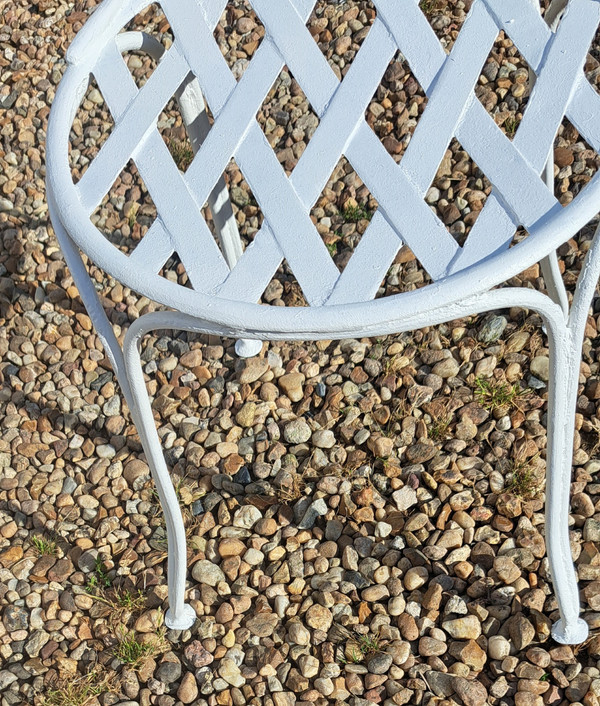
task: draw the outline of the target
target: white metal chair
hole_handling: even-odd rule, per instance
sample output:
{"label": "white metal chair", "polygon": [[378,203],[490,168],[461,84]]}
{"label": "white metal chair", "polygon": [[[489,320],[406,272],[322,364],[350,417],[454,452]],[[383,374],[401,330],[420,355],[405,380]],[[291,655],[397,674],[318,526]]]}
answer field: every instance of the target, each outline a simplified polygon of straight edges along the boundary
{"label": "white metal chair", "polygon": [[[68,66],[52,107],[47,142],[47,186],[51,218],[72,274],[117,375],[153,473],[167,521],[169,601],[166,625],[183,630],[194,622],[194,611],[185,603],[186,547],[181,513],[162,452],[144,382],[138,346],[143,335],[154,329],[177,329],[239,338],[239,355],[255,355],[262,340],[323,339],[392,334],[490,310],[518,306],[539,312],[548,331],[551,361],[549,394],[546,511],[547,551],[561,617],[551,635],[561,643],[581,643],[588,635],[588,626],[579,616],[578,588],[569,546],[568,521],[573,429],[583,331],[600,270],[600,239],[596,233],[570,306],[559,273],[555,250],[594,218],[600,208],[600,174],[565,208],[554,197],[552,168],[546,185],[542,178],[560,123],[566,115],[594,149],[600,151],[600,98],[582,72],[586,55],[600,21],[599,0],[557,2],[545,17],[557,17],[551,30],[541,17],[535,0],[475,0],[451,53],[447,56],[415,0],[373,0],[378,16],[344,79],[340,83],[305,26],[316,0],[250,0],[267,33],[239,83],[234,79],[212,35],[226,0],[163,0],[161,4],[176,39],[168,51],[145,33],[120,33],[129,20],[148,5],[148,0],[105,0],[86,24],[67,53]],[[380,205],[342,275],[307,215],[343,153]],[[454,135],[495,187],[465,244],[461,248],[423,198]],[[389,63],[399,48],[428,96],[428,104],[399,166],[364,120],[365,110]],[[475,84],[500,29],[515,43],[537,77],[524,117],[511,143],[474,95]],[[286,63],[320,117],[320,124],[289,179],[254,118],[272,84]],[[157,207],[159,217],[130,257],[116,249],[90,221],[90,216],[129,159],[133,158]],[[115,120],[114,130],[81,180],[74,185],[68,159],[70,127],[93,73]],[[111,276],[171,310],[144,315],[130,326],[121,349],[82,262],[80,249]],[[234,156],[264,213],[266,223],[243,253],[221,174]],[[156,120],[175,90],[197,153],[186,174],[179,172],[157,130]],[[408,244],[434,282],[409,293],[372,300],[402,244]],[[285,257],[311,306],[293,309],[255,304]],[[139,91],[120,53],[133,49],[145,51],[161,60],[145,85]],[[540,260],[548,294],[524,288],[496,287]],[[156,274],[175,249],[185,265],[194,289],[186,288]],[[201,214],[207,199],[213,205],[222,247],[220,251]],[[523,225],[529,236],[510,248],[516,229]],[[211,128],[206,116],[204,97],[215,119]]]}

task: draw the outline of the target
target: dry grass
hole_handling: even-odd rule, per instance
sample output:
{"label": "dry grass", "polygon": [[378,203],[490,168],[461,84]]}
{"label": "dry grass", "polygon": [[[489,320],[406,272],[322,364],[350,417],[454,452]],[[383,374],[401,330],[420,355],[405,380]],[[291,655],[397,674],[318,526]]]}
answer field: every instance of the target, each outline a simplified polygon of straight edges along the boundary
{"label": "dry grass", "polygon": [[97,666],[85,675],[69,679],[58,680],[41,696],[36,698],[36,706],[86,706],[99,697],[109,693],[115,693],[116,675],[112,672],[106,672],[102,667]]}

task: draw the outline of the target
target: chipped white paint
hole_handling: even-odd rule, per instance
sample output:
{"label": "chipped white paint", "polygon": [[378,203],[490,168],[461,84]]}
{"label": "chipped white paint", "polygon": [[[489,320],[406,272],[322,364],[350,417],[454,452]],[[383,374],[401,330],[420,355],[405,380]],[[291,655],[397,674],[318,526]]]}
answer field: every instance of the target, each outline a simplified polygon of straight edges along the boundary
{"label": "chipped white paint", "polygon": [[[600,235],[596,234],[569,311],[553,252],[596,216],[600,206],[600,174],[564,209],[553,196],[552,179],[540,179],[565,114],[594,148],[600,151],[600,98],[582,73],[586,53],[600,20],[599,0],[555,0],[544,23],[534,0],[475,0],[449,57],[414,0],[373,0],[378,16],[343,81],[339,81],[304,25],[316,0],[250,0],[267,32],[239,83],[232,75],[212,35],[227,0],[162,0],[176,40],[166,53],[156,40],[141,33],[120,33],[129,20],[148,5],[148,0],[105,0],[85,25],[68,52],[68,68],[55,97],[48,130],[47,182],[50,213],[69,267],[113,365],[143,443],[165,513],[169,542],[169,627],[184,628],[193,624],[193,611],[185,604],[186,548],[181,515],[153,421],[140,364],[138,346],[141,336],[155,328],[175,328],[237,337],[240,355],[256,355],[263,340],[337,338],[395,333],[493,309],[519,305],[540,312],[548,329],[552,372],[549,397],[546,543],[561,616],[551,634],[562,643],[584,641],[589,629],[580,618],[577,584],[569,548],[568,519],[573,427],[581,344],[587,316],[600,271]],[[339,273],[308,215],[342,155],[346,156],[380,205],[343,274]],[[495,186],[464,246],[460,247],[423,199],[454,135]],[[428,106],[399,165],[390,157],[364,119],[365,110],[389,62],[400,48],[428,96]],[[509,141],[473,94],[480,71],[500,28],[507,32],[536,74],[536,83],[514,141]],[[257,111],[284,65],[290,67],[321,122],[289,179],[284,173],[256,120]],[[92,225],[89,217],[132,157],[157,207],[158,218],[130,257],[119,251]],[[114,118],[114,130],[78,184],[74,186],[68,162],[69,131],[92,74],[96,79]],[[145,315],[131,325],[121,350],[81,259],[80,250],[116,279],[173,311]],[[222,174],[233,156],[244,174],[266,218],[252,245],[243,252]],[[409,245],[434,282],[416,291],[372,301],[401,244]],[[176,95],[197,156],[184,175],[177,169],[157,129],[156,120],[171,96]],[[285,257],[311,307],[288,309],[255,304]],[[142,89],[137,88],[120,54],[131,49],[146,51],[160,62]],[[540,260],[549,284],[549,295],[521,288],[494,288]],[[175,250],[186,267],[193,289],[185,288],[156,274]],[[205,201],[211,205],[219,238],[218,246],[200,212]],[[517,226],[526,226],[530,236],[513,248],[508,248]],[[204,98],[216,120],[209,126]]]}

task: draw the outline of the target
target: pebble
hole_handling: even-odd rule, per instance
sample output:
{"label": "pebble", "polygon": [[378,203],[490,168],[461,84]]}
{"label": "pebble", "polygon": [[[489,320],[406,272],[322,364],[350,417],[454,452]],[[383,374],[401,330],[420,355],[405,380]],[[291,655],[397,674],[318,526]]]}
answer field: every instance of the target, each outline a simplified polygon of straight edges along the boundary
{"label": "pebble", "polygon": [[166,684],[178,681],[180,679],[182,670],[179,661],[167,660],[169,661],[163,661],[159,666],[156,672],[156,678]]}
{"label": "pebble", "polygon": [[539,379],[545,382],[548,382],[550,373],[550,364],[548,356],[537,356],[532,359],[530,365],[530,369],[532,374]]}
{"label": "pebble", "polygon": [[307,442],[311,436],[311,432],[310,428],[304,419],[300,418],[286,424],[284,431],[284,437],[287,442],[291,444],[301,444]]}
{"label": "pebble", "polygon": [[186,672],[183,677],[177,691],[177,698],[184,704],[191,704],[198,698],[198,686],[194,674],[191,672]]}
{"label": "pebble", "polygon": [[453,358],[449,357],[437,363],[433,366],[432,373],[439,376],[444,379],[454,377],[458,374],[460,367],[459,363]]}
{"label": "pebble", "polygon": [[368,670],[371,674],[385,674],[391,666],[393,659],[391,654],[384,652],[379,652],[369,659],[366,665]]}
{"label": "pebble", "polygon": [[399,511],[406,511],[417,503],[417,495],[414,489],[406,486],[393,493],[392,497]]}
{"label": "pebble", "polygon": [[488,694],[484,686],[479,682],[475,680],[469,680],[462,677],[456,677],[453,684],[455,692],[462,700],[465,706],[480,706],[487,702]]}
{"label": "pebble", "polygon": [[328,508],[323,498],[319,498],[310,504],[299,523],[298,524],[298,529],[309,529],[313,527],[318,517],[327,514]]}
{"label": "pebble", "polygon": [[220,677],[224,679],[229,685],[240,688],[245,684],[245,680],[241,673],[240,669],[232,659],[222,659],[219,666],[218,672]]}
{"label": "pebble", "polygon": [[326,449],[332,448],[335,444],[335,436],[332,430],[318,430],[313,433],[311,441],[314,447]]}
{"label": "pebble", "polygon": [[315,604],[309,608],[306,615],[306,621],[309,627],[327,632],[331,626],[333,621],[333,617],[329,609],[318,604]]}
{"label": "pebble", "polygon": [[508,323],[507,319],[503,316],[492,315],[487,319],[481,327],[478,334],[478,340],[487,345],[494,343],[499,340],[505,330]]}
{"label": "pebble", "polygon": [[251,529],[262,517],[260,510],[256,507],[252,505],[245,505],[237,510],[233,518],[233,526],[245,529]]}
{"label": "pebble", "polygon": [[[300,373],[289,373],[291,374],[284,375],[279,378],[278,383],[283,392],[287,395],[292,402],[297,402],[301,400],[303,396],[303,384],[305,380],[305,376]],[[303,442],[295,442],[299,444]]]}
{"label": "pebble", "polygon": [[502,660],[510,654],[510,642],[505,637],[498,635],[494,635],[489,638],[488,643],[488,653],[491,659],[498,660]]}
{"label": "pebble", "polygon": [[443,629],[454,639],[463,639],[467,640],[472,639],[476,640],[481,634],[481,624],[475,615],[470,615],[463,617],[444,621],[442,624]]}
{"label": "pebble", "polygon": [[200,560],[193,565],[192,570],[192,577],[199,582],[214,587],[220,583],[226,581],[225,575],[221,569],[217,565],[210,561],[206,560]]}
{"label": "pebble", "polygon": [[195,640],[184,647],[184,657],[187,663],[192,667],[196,669],[199,668],[204,667],[212,663],[214,659],[213,655],[207,650],[204,647],[200,641]]}

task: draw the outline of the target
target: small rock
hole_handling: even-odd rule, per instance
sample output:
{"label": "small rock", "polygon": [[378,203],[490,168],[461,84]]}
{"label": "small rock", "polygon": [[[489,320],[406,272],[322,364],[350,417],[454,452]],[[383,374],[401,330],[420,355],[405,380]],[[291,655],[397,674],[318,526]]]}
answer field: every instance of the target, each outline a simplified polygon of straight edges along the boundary
{"label": "small rock", "polygon": [[486,655],[484,651],[475,640],[470,640],[465,642],[460,641],[452,642],[449,649],[451,655],[468,666],[474,671],[479,672],[483,669],[487,660]]}
{"label": "small rock", "polygon": [[405,486],[392,494],[392,498],[396,504],[399,511],[405,511],[417,503],[417,495],[415,490],[409,486]]}
{"label": "small rock", "polygon": [[246,545],[241,540],[234,538],[223,538],[219,544],[219,553],[222,558],[226,558],[234,556],[240,556],[246,552]]}
{"label": "small rock", "polygon": [[520,651],[527,647],[535,639],[535,629],[531,623],[522,613],[518,613],[509,620],[509,632],[511,640],[516,650]]}
{"label": "small rock", "polygon": [[18,677],[10,671],[6,670],[0,670],[0,690],[4,691],[6,689],[13,683],[17,681]]}
{"label": "small rock", "polygon": [[307,442],[311,436],[311,429],[303,418],[299,418],[286,424],[284,431],[284,437],[287,442],[291,444],[301,444]]}
{"label": "small rock", "polygon": [[244,404],[236,415],[236,421],[244,428],[251,427],[254,423],[256,412],[256,403],[252,402],[246,402]]}
{"label": "small rock", "polygon": [[403,581],[406,589],[410,591],[414,590],[424,585],[428,579],[429,573],[425,567],[413,567],[407,571]]}
{"label": "small rock", "polygon": [[25,644],[24,648],[26,653],[32,658],[39,656],[40,651],[48,641],[50,639],[50,635],[43,630],[36,630],[31,635]]}
{"label": "small rock", "polygon": [[234,661],[225,657],[220,663],[218,670],[219,675],[230,685],[235,687],[240,688],[244,685],[246,680],[244,678],[241,674],[240,669]]}
{"label": "small rock", "polygon": [[299,402],[303,397],[303,384],[305,380],[305,376],[300,373],[290,373],[280,377],[278,381],[279,386],[292,402]]}
{"label": "small rock", "polygon": [[441,360],[433,366],[432,373],[438,375],[444,379],[454,377],[458,374],[460,367],[459,363],[452,357]]}
{"label": "small rock", "polygon": [[266,373],[269,368],[268,361],[265,359],[254,357],[246,360],[244,367],[239,375],[239,381],[243,384],[255,382]]}
{"label": "small rock", "polygon": [[544,382],[548,382],[550,373],[550,362],[548,356],[536,356],[531,360],[530,365],[530,370],[533,375]]}
{"label": "small rock", "polygon": [[168,659],[161,663],[155,673],[155,678],[166,684],[170,684],[178,680],[181,676],[182,668],[178,660]]}
{"label": "small rock", "polygon": [[304,646],[310,644],[310,632],[299,622],[293,622],[287,626],[288,631],[287,635],[289,640],[292,644],[302,645]]}
{"label": "small rock", "polygon": [[192,577],[197,581],[213,587],[217,586],[218,583],[226,581],[225,575],[219,566],[208,560],[201,560],[194,563],[192,570]]}
{"label": "small rock", "polygon": [[394,445],[394,439],[386,436],[370,436],[367,442],[368,447],[376,458],[388,458],[393,453]]}
{"label": "small rock", "polygon": [[448,648],[447,644],[443,641],[426,636],[424,636],[419,641],[418,649],[420,655],[425,657],[440,656],[446,653]]}
{"label": "small rock", "polygon": [[247,621],[246,626],[251,633],[259,637],[268,637],[273,634],[275,628],[279,625],[280,620],[276,613],[259,613]]}
{"label": "small rock", "polygon": [[442,623],[443,628],[452,638],[456,639],[467,640],[471,639],[476,640],[481,634],[481,625],[478,619],[475,615],[467,615],[467,616],[451,620],[447,620]]}
{"label": "small rock", "polygon": [[213,655],[205,649],[199,640],[195,640],[186,645],[184,652],[184,657],[187,663],[192,667],[196,669],[209,665],[214,661]]}
{"label": "small rock", "polygon": [[496,660],[502,660],[510,654],[510,643],[505,637],[498,635],[494,635],[489,638],[488,643],[488,653],[491,659]]}
{"label": "small rock", "polygon": [[[522,692],[517,692],[514,697],[515,706],[544,706],[544,701],[541,695],[540,695],[524,691]],[[550,703],[556,703],[560,702],[560,698],[558,702],[554,701]]]}
{"label": "small rock", "polygon": [[333,447],[335,443],[335,436],[332,430],[318,430],[313,433],[311,441],[313,445],[318,448],[323,448],[328,449]]}
{"label": "small rock", "polygon": [[27,630],[29,622],[29,615],[27,610],[19,606],[9,605],[4,610],[3,617],[2,619],[7,632],[10,633],[22,630]]}
{"label": "small rock", "polygon": [[473,680],[468,680],[462,677],[456,677],[454,681],[454,688],[455,692],[462,700],[466,706],[481,706],[487,702],[488,693],[485,688],[480,682]]}
{"label": "small rock", "polygon": [[492,315],[486,319],[478,334],[478,340],[486,345],[496,342],[502,335],[507,325],[507,319],[503,316]]}
{"label": "small rock", "polygon": [[392,525],[385,522],[378,522],[375,526],[375,537],[380,538],[385,538],[389,536],[393,529]]}
{"label": "small rock", "polygon": [[386,674],[391,667],[393,659],[392,655],[386,652],[378,652],[369,659],[366,664],[368,671],[372,674]]}
{"label": "small rock", "polygon": [[333,621],[333,617],[329,609],[319,604],[313,604],[308,610],[306,614],[306,621],[309,626],[315,629],[318,629],[327,632],[331,626]]}
{"label": "small rock", "polygon": [[182,679],[179,687],[177,691],[177,698],[184,704],[190,704],[195,701],[198,696],[198,686],[194,674],[191,672],[186,672]]}
{"label": "small rock", "polygon": [[313,527],[317,518],[326,514],[327,514],[328,508],[323,498],[319,498],[311,503],[307,509],[298,525],[298,529],[309,529]]}
{"label": "small rock", "polygon": [[150,470],[147,464],[134,458],[126,464],[123,471],[123,476],[132,489],[136,491],[141,490],[151,477]]}
{"label": "small rock", "polygon": [[506,584],[511,584],[521,576],[521,572],[519,568],[511,558],[507,556],[499,556],[494,559],[494,569],[502,581]]}
{"label": "small rock", "polygon": [[233,519],[233,526],[246,529],[252,529],[257,522],[263,517],[259,509],[253,505],[244,505],[237,510]]}

